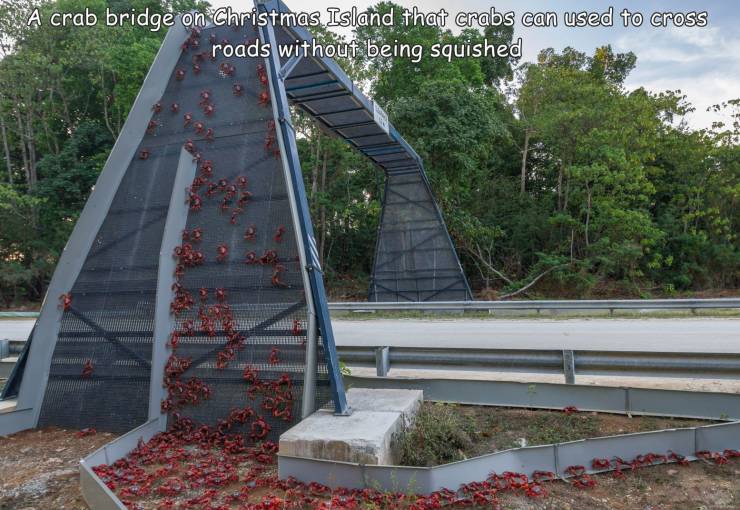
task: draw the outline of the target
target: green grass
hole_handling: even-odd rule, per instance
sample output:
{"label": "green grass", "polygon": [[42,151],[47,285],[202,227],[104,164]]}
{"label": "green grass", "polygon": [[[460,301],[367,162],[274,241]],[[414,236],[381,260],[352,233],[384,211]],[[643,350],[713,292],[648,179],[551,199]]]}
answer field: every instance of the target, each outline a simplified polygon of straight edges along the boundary
{"label": "green grass", "polygon": [[660,417],[630,417],[605,413],[579,412],[568,414],[558,410],[538,410],[485,406],[475,406],[426,402],[422,406],[413,424],[394,437],[394,444],[400,455],[401,464],[413,466],[432,466],[461,460],[513,448],[560,443],[590,438],[673,428],[682,428],[711,423],[707,421]]}

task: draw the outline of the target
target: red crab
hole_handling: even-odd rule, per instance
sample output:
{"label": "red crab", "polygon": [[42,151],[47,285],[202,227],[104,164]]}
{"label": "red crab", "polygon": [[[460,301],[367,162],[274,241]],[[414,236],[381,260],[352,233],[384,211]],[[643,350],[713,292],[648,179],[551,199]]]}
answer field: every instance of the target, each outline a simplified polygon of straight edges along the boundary
{"label": "red crab", "polygon": [[259,98],[259,104],[263,106],[267,106],[270,102],[270,95],[268,91],[265,90],[260,93]]}
{"label": "red crab", "polygon": [[279,350],[277,347],[273,347],[270,352],[268,359],[269,363],[273,365],[278,364],[280,363],[279,354]]}
{"label": "red crab", "polygon": [[226,261],[228,257],[229,249],[228,251],[228,247],[226,244],[222,244],[217,247],[217,256],[216,260],[221,263]]}
{"label": "red crab", "polygon": [[194,127],[196,134],[202,134],[205,130],[205,125],[200,121],[196,122],[195,121]]}
{"label": "red crab", "polygon": [[182,69],[178,69],[176,72],[176,80],[178,81],[182,81],[184,80],[186,75],[186,71]]}
{"label": "red crab", "polygon": [[281,288],[286,288],[289,286],[283,282],[280,278],[280,274],[286,271],[285,265],[280,264],[276,264],[274,267],[273,273],[271,278],[271,282],[273,286]]}
{"label": "red crab", "polygon": [[283,236],[286,231],[285,227],[283,226],[279,226],[273,238],[276,243],[281,243],[283,239]]}
{"label": "red crab", "polygon": [[202,240],[202,236],[203,232],[202,233],[202,228],[198,227],[191,232],[191,238],[192,242],[198,243]]}
{"label": "red crab", "polygon": [[243,85],[239,84],[240,83],[235,83],[233,86],[233,92],[234,96],[239,97],[243,95],[244,89]]}
{"label": "red crab", "polygon": [[183,117],[184,121],[184,127],[186,127],[186,128],[192,123],[193,117],[192,113],[188,113],[190,112],[186,113],[185,113]]}
{"label": "red crab", "polygon": [[173,102],[170,107],[171,112],[174,113],[178,113],[180,109],[180,105],[176,102]]}
{"label": "red crab", "polygon": [[243,208],[247,205],[249,201],[252,197],[253,196],[251,192],[247,191],[242,191],[242,192],[238,201],[239,206]]}
{"label": "red crab", "polygon": [[223,76],[233,76],[235,73],[236,67],[231,64],[227,62],[224,62],[219,65],[219,70]]}
{"label": "red crab", "polygon": [[84,378],[89,378],[93,375],[94,369],[93,364],[91,359],[88,359],[84,362],[81,376]]}
{"label": "red crab", "polygon": [[191,211],[200,211],[202,207],[202,201],[201,197],[197,194],[193,192],[191,192],[188,197],[188,201],[189,205]]}
{"label": "red crab", "polygon": [[278,259],[278,253],[274,250],[266,250],[262,257],[260,259],[260,263],[263,265],[273,265],[277,263]]}
{"label": "red crab", "polygon": [[250,265],[258,264],[260,262],[259,261],[255,252],[251,251],[245,254],[245,264]]}
{"label": "red crab", "polygon": [[148,149],[144,149],[139,152],[139,159],[142,160],[146,160],[148,159],[150,155],[150,151]]}
{"label": "red crab", "polygon": [[256,226],[253,224],[247,228],[245,232],[244,239],[248,241],[254,241],[256,238]]}
{"label": "red crab", "polygon": [[155,114],[159,114],[162,110],[162,106],[161,102],[157,102],[152,106],[152,110]]}
{"label": "red crab", "polygon": [[213,164],[211,160],[206,160],[201,162],[200,170],[203,175],[207,177],[211,177],[213,173]]}
{"label": "red crab", "polygon": [[82,429],[76,433],[76,438],[81,438],[94,435],[98,433],[97,432],[95,428],[89,427],[87,428]]}
{"label": "red crab", "polygon": [[225,289],[221,288],[219,288],[215,290],[215,297],[217,301],[222,302],[222,303],[226,301],[226,293]]}
{"label": "red crab", "polygon": [[251,432],[250,437],[255,441],[263,439],[267,436],[271,429],[270,425],[262,418],[259,418],[253,422],[251,426]]}
{"label": "red crab", "polygon": [[171,333],[169,341],[170,346],[173,350],[177,349],[179,342],[180,337],[180,333],[176,331]]}
{"label": "red crab", "polygon": [[63,311],[67,311],[71,308],[72,302],[72,296],[71,292],[60,295],[59,299],[60,301],[60,307],[61,307]]}

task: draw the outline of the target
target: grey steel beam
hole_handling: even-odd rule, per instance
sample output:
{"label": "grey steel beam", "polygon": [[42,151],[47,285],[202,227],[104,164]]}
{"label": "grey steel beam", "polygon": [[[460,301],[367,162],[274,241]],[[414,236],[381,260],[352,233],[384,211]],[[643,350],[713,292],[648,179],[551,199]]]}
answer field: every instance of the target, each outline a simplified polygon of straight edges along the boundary
{"label": "grey steel beam", "polygon": [[348,376],[347,383],[359,388],[377,388],[422,389],[426,400],[478,405],[554,409],[561,410],[566,407],[573,406],[582,411],[591,411],[621,414],[664,416],[721,420],[740,420],[740,394],[653,389],[606,387],[599,386],[476,380],[428,379],[361,377]]}
{"label": "grey steel beam", "polygon": [[170,309],[170,305],[174,297],[173,285],[176,281],[175,274],[176,262],[173,256],[174,249],[182,242],[182,233],[187,224],[188,208],[183,192],[192,182],[196,173],[197,165],[191,154],[183,148],[181,150],[160,248],[152,349],[149,394],[149,419],[161,418],[163,423],[166,423],[166,414],[161,411],[161,403],[166,397],[166,390],[163,385],[164,369],[170,350],[167,345],[170,333],[175,329],[175,322]]}
{"label": "grey steel beam", "polygon": [[[295,132],[291,127],[291,115],[286,93],[285,82],[279,75],[281,65],[277,52],[273,52],[265,61],[268,71],[271,102],[277,126],[276,132],[294,224],[299,234],[296,238],[301,259],[301,269],[306,287],[311,291],[306,293],[309,313],[315,314],[318,328],[322,339],[336,415],[347,415],[351,413],[347,402],[329,314],[325,288],[302,175],[295,136]],[[273,25],[268,24],[259,28],[262,41],[274,48],[278,45]],[[257,0],[255,4],[257,9],[266,12],[281,9],[278,0]]]}

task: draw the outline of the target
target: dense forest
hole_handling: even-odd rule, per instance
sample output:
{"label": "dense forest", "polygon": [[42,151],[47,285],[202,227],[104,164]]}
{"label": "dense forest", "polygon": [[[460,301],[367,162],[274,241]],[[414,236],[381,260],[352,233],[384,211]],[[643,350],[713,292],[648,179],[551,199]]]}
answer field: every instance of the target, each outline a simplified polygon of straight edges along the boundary
{"label": "dense forest", "polygon": [[[615,53],[609,45],[587,54],[571,48],[542,50],[534,64],[498,59],[426,59],[416,64],[402,58],[364,58],[340,63],[386,109],[397,128],[421,155],[471,284],[482,298],[513,294],[523,297],[665,296],[736,291],[740,280],[740,99],[726,98],[713,109],[732,121],[700,130],[689,129],[681,118],[693,108],[680,91],[653,92],[626,89],[623,82],[639,62],[639,55]],[[164,34],[139,27],[29,28],[25,22],[33,7],[64,12],[145,9],[158,13],[210,8],[207,2],[192,0],[3,0],[0,12],[0,299],[5,307],[41,300],[60,252],[122,126]],[[307,119],[298,117],[301,158],[316,230],[331,292],[346,297],[362,297],[371,268],[384,176],[342,142],[329,138]],[[487,39],[505,43],[513,38],[511,29],[492,27],[455,34],[433,27],[359,28],[353,36],[360,40],[424,44]],[[338,39],[333,32],[319,31],[318,39]],[[382,2],[371,9],[385,12],[394,4]]]}

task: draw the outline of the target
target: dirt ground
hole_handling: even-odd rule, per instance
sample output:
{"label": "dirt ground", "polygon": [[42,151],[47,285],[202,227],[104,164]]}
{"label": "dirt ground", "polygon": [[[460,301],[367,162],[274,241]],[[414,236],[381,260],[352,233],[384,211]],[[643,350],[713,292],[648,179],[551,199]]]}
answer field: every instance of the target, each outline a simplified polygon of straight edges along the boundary
{"label": "dirt ground", "polygon": [[21,432],[8,437],[0,437],[0,510],[72,510],[88,508],[79,492],[79,481],[78,466],[80,459],[112,440],[115,436],[110,434],[100,433],[82,438],[76,437],[76,432],[57,429],[46,429]]}
{"label": "dirt ground", "polygon": [[[734,459],[724,466],[695,461],[688,466],[669,465],[644,468],[618,479],[608,474],[594,477],[598,485],[588,489],[578,489],[565,482],[557,481],[544,483],[548,495],[533,500],[521,494],[503,493],[499,495],[501,507],[508,510],[582,510],[631,510],[740,509],[740,460]],[[112,439],[113,435],[100,433],[79,439],[74,431],[48,429],[24,432],[7,437],[0,437],[0,510],[87,509],[80,494],[77,466],[79,459]],[[142,508],[156,508],[162,501],[156,497],[142,502]],[[388,506],[374,506],[357,509],[403,508],[396,505]],[[231,487],[223,487],[225,491],[238,490],[238,483]],[[264,497],[264,491],[260,490],[255,496]]]}
{"label": "dirt ground", "polygon": [[511,510],[720,510],[740,508],[740,461],[734,460],[725,465],[719,466],[698,461],[684,467],[672,465],[644,468],[618,479],[609,474],[594,476],[597,486],[587,489],[578,489],[563,482],[554,482],[545,484],[549,494],[542,499],[534,500],[519,495],[503,494],[500,498],[503,509]]}

